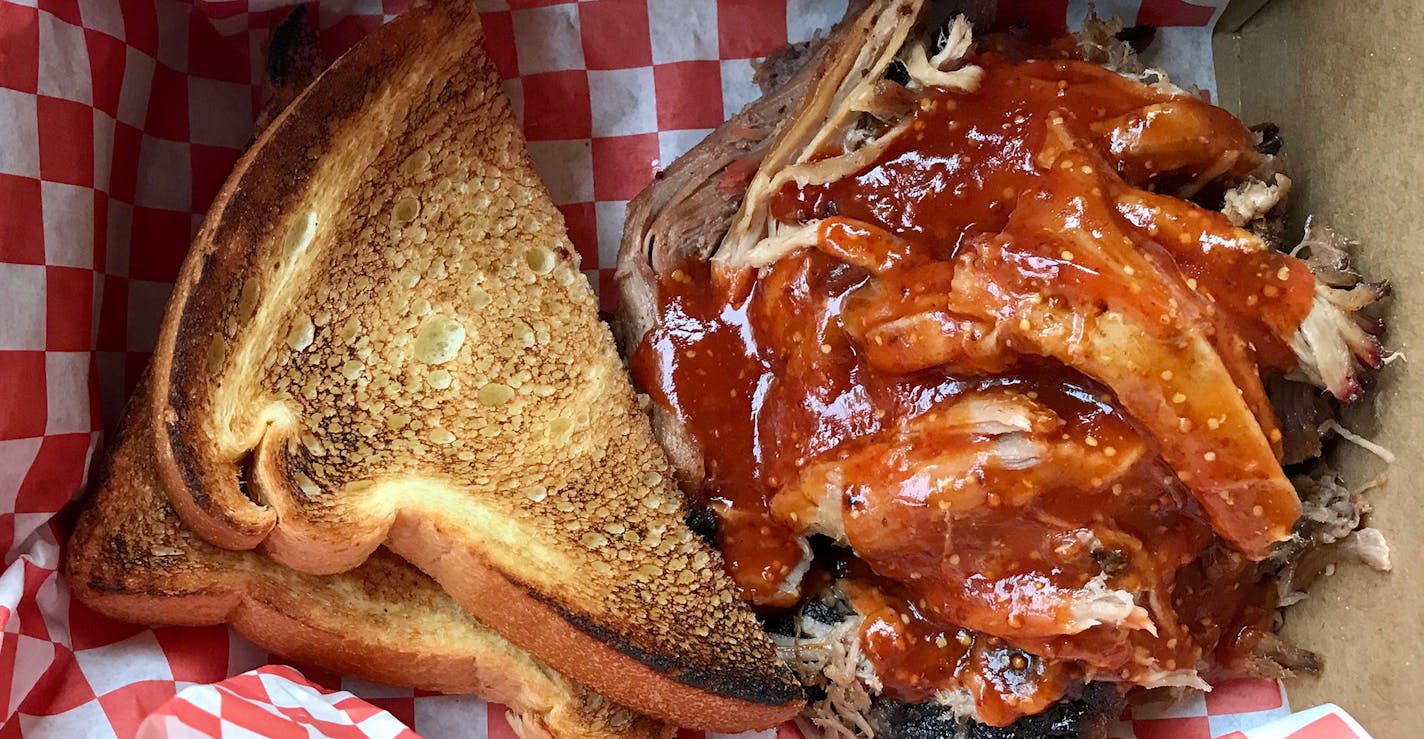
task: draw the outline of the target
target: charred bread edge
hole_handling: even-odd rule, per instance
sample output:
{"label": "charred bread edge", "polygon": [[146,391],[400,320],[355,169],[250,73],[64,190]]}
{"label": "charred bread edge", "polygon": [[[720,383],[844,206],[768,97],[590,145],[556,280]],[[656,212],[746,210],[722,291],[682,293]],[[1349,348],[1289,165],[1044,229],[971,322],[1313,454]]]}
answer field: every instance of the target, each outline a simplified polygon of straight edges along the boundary
{"label": "charred bread edge", "polygon": [[775,684],[750,684],[685,667],[678,671],[621,641],[595,629],[587,619],[557,607],[527,587],[488,565],[471,550],[448,546],[432,521],[408,515],[398,515],[386,542],[388,547],[435,578],[459,603],[502,634],[519,634],[517,643],[573,679],[595,686],[607,697],[682,726],[727,733],[767,728],[796,716],[804,703],[798,683],[791,681]]}

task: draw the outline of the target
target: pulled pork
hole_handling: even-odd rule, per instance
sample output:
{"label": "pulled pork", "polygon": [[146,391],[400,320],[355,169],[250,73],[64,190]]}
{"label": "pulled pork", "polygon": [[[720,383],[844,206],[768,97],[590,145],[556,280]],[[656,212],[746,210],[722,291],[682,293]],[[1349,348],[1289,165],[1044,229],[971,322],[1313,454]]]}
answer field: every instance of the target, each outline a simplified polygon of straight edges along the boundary
{"label": "pulled pork", "polygon": [[1291,253],[1304,258],[1317,280],[1315,303],[1295,339],[1294,349],[1300,361],[1292,377],[1327,390],[1342,402],[1353,403],[1361,398],[1368,374],[1382,366],[1383,356],[1379,335],[1383,329],[1382,322],[1363,311],[1388,294],[1388,284],[1366,282],[1349,265],[1349,242],[1326,225],[1313,222],[1307,225],[1304,237]]}
{"label": "pulled pork", "polygon": [[[618,270],[621,303],[617,332],[629,353],[657,319],[657,282],[688,259],[768,266],[792,252],[816,245],[819,231],[835,214],[788,226],[771,217],[765,203],[786,182],[828,182],[861,168],[899,135],[925,86],[974,87],[979,68],[965,62],[974,41],[963,17],[937,29],[915,28],[888,12],[851,14],[832,35],[773,55],[757,71],[765,94],[667,169],[630,205]],[[974,721],[973,701],[949,694],[913,706],[887,699],[860,645],[862,618],[833,587],[778,627],[768,626],[783,658],[800,676],[812,700],[798,722],[810,737],[936,736],[967,737],[1092,736],[1120,708],[1122,691],[1104,682],[1081,685],[1047,711],[998,729]],[[1387,294],[1386,285],[1364,281],[1348,264],[1348,242],[1323,224],[1311,223],[1293,254],[1304,258],[1315,278],[1315,301],[1291,346],[1300,364],[1289,377],[1268,377],[1265,395],[1279,420],[1285,464],[1294,465],[1320,457],[1330,433],[1347,434],[1335,419],[1341,405],[1357,401],[1383,361],[1379,338],[1382,324],[1365,310]],[[1310,578],[1344,555],[1387,570],[1389,549],[1376,529],[1362,528],[1368,509],[1360,488],[1348,488],[1328,467],[1318,466],[1289,478],[1301,500],[1301,516],[1290,536],[1257,565],[1278,583],[1283,607],[1299,600]],[[1232,223],[1258,237],[1261,248],[1279,248],[1283,207],[1291,181],[1277,171],[1280,140],[1273,127],[1257,129],[1261,166],[1240,182],[1216,183],[1219,208]],[[1130,79],[1180,93],[1161,72],[1145,68],[1124,36],[1122,23],[1092,17],[1076,40],[1082,56]],[[1319,668],[1315,656],[1266,633],[1245,672],[1275,677]],[[702,476],[701,451],[672,414],[655,408],[655,426],[686,484],[695,485]],[[844,539],[839,505],[806,494],[808,532]],[[895,0],[877,4],[918,16],[922,0]]]}

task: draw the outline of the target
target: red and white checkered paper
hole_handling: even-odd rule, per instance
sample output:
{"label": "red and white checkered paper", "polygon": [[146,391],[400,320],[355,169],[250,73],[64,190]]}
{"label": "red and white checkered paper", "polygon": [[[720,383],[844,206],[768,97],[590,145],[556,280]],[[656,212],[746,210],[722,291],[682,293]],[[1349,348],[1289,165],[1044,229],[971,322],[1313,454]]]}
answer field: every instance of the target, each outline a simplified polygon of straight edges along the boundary
{"label": "red and white checkered paper", "polygon": [[[388,715],[425,736],[513,736],[502,709],[469,697],[432,695],[350,679],[315,669],[264,668],[270,655],[223,628],[145,628],[108,621],[73,601],[57,572],[73,506],[103,441],[149,357],[170,286],[201,217],[250,137],[268,29],[288,11],[290,0],[0,0],[0,552],[0,737],[203,736],[410,736],[375,718]],[[607,300],[625,205],[661,168],[756,96],[749,61],[833,23],[846,0],[480,0],[487,44],[522,119],[533,158],[558,204],[590,278]],[[1118,737],[1267,737],[1252,729],[1290,714],[1280,687],[1265,680],[1226,685],[1181,705],[1136,707],[1114,731]],[[1225,0],[1097,0],[1098,13],[1162,27],[1148,60],[1172,70],[1177,82],[1211,88],[1209,29]],[[317,8],[323,51],[330,58],[406,8],[410,0],[327,0]],[[1086,16],[1088,0],[999,0],[998,17],[1063,30]],[[1338,739],[1365,734],[1333,711],[1314,729],[1268,735]]]}
{"label": "red and white checkered paper", "polygon": [[331,691],[313,685],[292,668],[284,666],[266,666],[211,685],[200,684],[187,688],[145,718],[138,728],[137,739],[204,739],[208,737],[263,736],[270,737],[328,737],[332,739],[419,739],[414,732],[389,712],[378,708],[346,691]]}

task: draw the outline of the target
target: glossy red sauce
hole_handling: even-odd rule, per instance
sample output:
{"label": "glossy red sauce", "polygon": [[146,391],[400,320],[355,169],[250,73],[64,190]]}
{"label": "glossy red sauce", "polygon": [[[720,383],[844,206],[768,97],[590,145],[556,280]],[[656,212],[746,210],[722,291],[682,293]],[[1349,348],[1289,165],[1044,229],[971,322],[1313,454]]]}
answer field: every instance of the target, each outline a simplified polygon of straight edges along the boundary
{"label": "glossy red sauce", "polygon": [[906,703],[919,703],[935,699],[940,691],[959,690],[973,700],[982,720],[992,725],[1006,725],[1020,716],[1040,712],[1064,695],[1072,674],[1067,663],[1024,652],[995,637],[962,628],[942,625],[925,616],[912,601],[887,595],[874,587],[853,581],[848,586],[853,605],[866,617],[861,629],[861,647],[875,666],[887,697]]}
{"label": "glossy red sauce", "polygon": [[[721,515],[719,544],[744,599],[764,607],[793,605],[798,596],[789,579],[803,555],[797,537],[827,480],[841,487],[844,536],[869,569],[852,596],[865,619],[864,646],[891,697],[918,702],[941,690],[968,689],[984,721],[1002,725],[1057,700],[1070,679],[1109,677],[1145,684],[1162,672],[1194,669],[1204,653],[1245,649],[1270,612],[1270,595],[1256,582],[1251,562],[1224,549],[1213,528],[1257,539],[1295,520],[1290,506],[1262,497],[1254,508],[1197,504],[1180,460],[1201,451],[1188,439],[1166,449],[1110,392],[1058,360],[985,350],[987,335],[945,303],[966,256],[996,255],[988,274],[986,300],[1045,296],[1075,306],[1112,304],[1154,334],[1194,320],[1248,390],[1262,368],[1287,369],[1294,363],[1287,342],[1311,305],[1313,279],[1302,263],[1252,242],[1219,215],[1154,191],[1189,193],[1207,181],[1242,175],[1257,165],[1249,132],[1227,112],[1193,99],[1174,98],[1082,61],[1019,61],[984,54],[985,79],[976,93],[929,92],[908,129],[872,166],[828,185],[786,186],[771,204],[774,216],[788,224],[823,218],[818,247],[793,253],[756,274],[749,291],[729,292],[700,264],[688,264],[660,281],[660,321],[632,358],[636,382],[683,422],[702,450],[705,477],[695,495]],[[957,430],[945,419],[964,403],[1004,399],[1038,419],[1036,429],[1011,438],[1032,444],[1034,467],[996,466],[1007,438],[979,430]],[[1150,610],[1155,635],[1140,625],[1084,625],[1071,597],[1105,572]],[[1147,289],[1127,297],[1115,266],[1068,254],[1059,234],[1125,244]],[[931,321],[914,343],[878,329],[910,313]],[[1055,159],[1064,170],[1046,171],[1044,155],[1066,139],[1081,147]],[[1264,400],[1252,406],[1262,436],[1276,428]],[[1197,461],[1191,471],[1210,476],[1217,468]],[[955,372],[933,358],[957,356]]]}

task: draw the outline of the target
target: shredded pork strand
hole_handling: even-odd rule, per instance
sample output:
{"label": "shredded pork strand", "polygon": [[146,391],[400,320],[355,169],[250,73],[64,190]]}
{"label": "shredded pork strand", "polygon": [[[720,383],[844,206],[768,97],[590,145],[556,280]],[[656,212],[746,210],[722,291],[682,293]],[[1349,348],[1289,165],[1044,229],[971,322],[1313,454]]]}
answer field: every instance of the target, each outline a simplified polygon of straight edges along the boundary
{"label": "shredded pork strand", "polygon": [[972,23],[962,14],[958,14],[945,28],[941,29],[937,40],[940,50],[929,58],[931,65],[940,70],[947,71],[962,65],[973,45]]}
{"label": "shredded pork strand", "polygon": [[939,87],[967,92],[976,89],[983,76],[983,69],[973,64],[966,65],[963,60],[973,45],[972,26],[962,13],[953,19],[947,28],[940,33],[938,41],[941,46],[939,51],[930,55],[923,41],[916,39],[906,44],[899,57],[910,78],[910,87],[916,89]]}
{"label": "shredded pork strand", "polygon": [[978,721],[979,717],[973,693],[969,689],[962,687],[957,687],[952,689],[938,691],[934,696],[933,701],[947,708],[956,719]]}
{"label": "shredded pork strand", "polygon": [[[1394,462],[1391,451],[1347,429],[1335,419],[1339,407],[1330,398],[1349,403],[1359,399],[1372,373],[1390,361],[1379,340],[1380,322],[1363,311],[1388,294],[1387,284],[1366,282],[1350,267],[1349,242],[1326,225],[1311,220],[1300,243],[1290,253],[1305,260],[1316,280],[1315,298],[1310,311],[1291,343],[1300,364],[1287,377],[1271,378],[1268,389],[1284,435],[1285,463],[1292,464],[1319,456],[1323,452],[1322,439],[1330,433],[1377,456],[1387,463]],[[1243,192],[1253,186],[1266,187],[1252,179],[1236,189],[1243,190],[1241,212],[1255,211],[1250,227],[1269,221],[1265,213],[1278,209],[1278,203],[1270,203],[1270,198],[1283,199],[1288,189],[1289,179],[1274,194],[1261,198]],[[1226,211],[1229,218],[1234,196],[1228,191]]]}
{"label": "shredded pork strand", "polygon": [[1137,629],[1143,629],[1156,636],[1157,630],[1146,610],[1136,604],[1133,594],[1124,590],[1110,588],[1107,584],[1107,574],[1101,573],[1085,583],[1069,610],[1075,622],[1068,627],[1068,633],[1076,633],[1102,624]]}
{"label": "shredded pork strand", "polygon": [[1349,242],[1325,224],[1309,222],[1301,242],[1291,253],[1302,256],[1316,278],[1315,299],[1310,311],[1293,339],[1292,347],[1300,363],[1290,377],[1327,390],[1342,402],[1351,403],[1361,398],[1368,374],[1382,366],[1383,354],[1379,338],[1380,322],[1362,311],[1388,294],[1387,284],[1366,282],[1348,266]]}
{"label": "shredded pork strand", "polygon": [[[850,174],[876,158],[881,150],[907,129],[898,124],[882,135],[874,136],[864,124],[868,114],[890,125],[891,109],[882,103],[887,90],[884,78],[892,63],[898,60],[906,67],[913,90],[934,86],[967,91],[977,88],[983,69],[962,63],[972,44],[972,28],[963,16],[957,17],[944,32],[944,46],[931,57],[922,39],[910,39],[924,8],[924,0],[900,0],[875,4],[855,20],[857,45],[844,44],[823,68],[824,76],[812,87],[764,158],[745,193],[744,199],[713,259],[735,268],[758,266],[747,261],[750,253],[766,254],[768,250],[755,248],[770,235],[769,201],[786,182],[829,182]],[[844,154],[810,162],[833,141],[845,145]],[[897,105],[907,102],[897,97]]]}
{"label": "shredded pork strand", "polygon": [[831,626],[804,615],[798,618],[798,634],[794,636],[772,635],[780,656],[796,673],[804,685],[823,689],[826,698],[808,704],[795,721],[809,739],[873,739],[874,731],[867,718],[873,699],[881,687],[873,668],[860,651],[860,629],[864,619],[857,614]]}
{"label": "shredded pork strand", "polygon": [[1357,530],[1341,544],[1342,552],[1354,557],[1363,563],[1378,571],[1387,572],[1392,569],[1389,546],[1382,532],[1372,527],[1366,527]]}
{"label": "shredded pork strand", "polygon": [[799,599],[805,577],[810,571],[814,558],[814,554],[806,537],[798,537],[796,541],[800,550],[800,558],[795,566],[778,587],[780,593]]}
{"label": "shredded pork strand", "polygon": [[1396,460],[1396,456],[1387,448],[1364,437],[1352,431],[1333,419],[1328,419],[1321,426],[1321,431],[1325,433],[1333,433],[1345,440],[1373,454],[1387,464],[1393,464]]}
{"label": "shredded pork strand", "polygon": [[1225,193],[1222,212],[1235,226],[1244,227],[1264,217],[1286,199],[1292,181],[1283,174],[1275,172],[1272,183],[1253,178],[1245,180]]}
{"label": "shredded pork strand", "polygon": [[902,123],[857,149],[846,154],[821,160],[804,162],[786,167],[777,178],[777,187],[786,182],[794,182],[800,187],[824,184],[836,181],[876,161],[889,146],[909,129],[908,123]]}
{"label": "shredded pork strand", "polygon": [[1302,505],[1301,525],[1297,529],[1311,539],[1313,544],[1320,546],[1332,544],[1344,539],[1360,525],[1362,517],[1368,510],[1358,491],[1353,491],[1346,487],[1340,478],[1328,470],[1323,468],[1312,474],[1294,476],[1292,481],[1301,497]]}
{"label": "shredded pork strand", "polygon": [[1161,92],[1175,96],[1191,94],[1172,83],[1164,70],[1145,66],[1131,45],[1116,36],[1126,27],[1120,17],[1104,19],[1091,12],[1080,30],[1073,34],[1082,60],[1093,62],[1128,79],[1150,86]]}
{"label": "shredded pork strand", "polygon": [[1318,564],[1301,569],[1307,554],[1313,551],[1326,551],[1328,568],[1341,558],[1355,559],[1379,571],[1388,571],[1391,566],[1388,544],[1380,530],[1362,526],[1363,518],[1371,511],[1364,492],[1383,484],[1385,478],[1382,474],[1364,485],[1349,487],[1328,465],[1321,463],[1312,472],[1293,476],[1292,481],[1300,496],[1302,515],[1291,538],[1279,545],[1277,551],[1262,565],[1274,571],[1281,609],[1306,599],[1305,589],[1318,571]]}
{"label": "shredded pork strand", "polygon": [[754,244],[742,257],[744,266],[764,267],[773,264],[788,255],[801,249],[815,247],[819,241],[819,230],[822,220],[816,219],[797,225],[784,224],[771,218],[766,225],[767,235]]}
{"label": "shredded pork strand", "polygon": [[1074,34],[1080,55],[1084,60],[1096,63],[1110,70],[1135,79],[1147,70],[1130,44],[1118,38],[1118,34],[1124,29],[1125,25],[1121,18],[1115,17],[1104,19],[1091,12],[1083,23],[1081,30]]}
{"label": "shredded pork strand", "polygon": [[[1212,686],[1204,680],[1197,670],[1189,668],[1166,670],[1154,667],[1149,669],[1139,678],[1134,679],[1134,685],[1147,689],[1186,688],[1208,692],[1212,690]],[[1102,671],[1089,667],[1084,671],[1084,678],[1091,682],[1120,682],[1122,677],[1112,671]]]}

